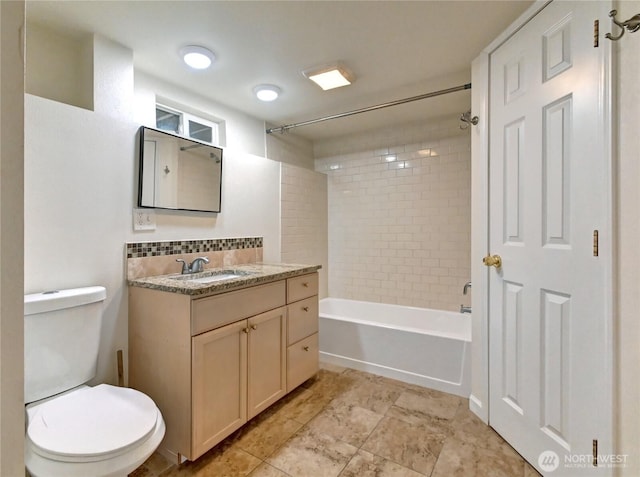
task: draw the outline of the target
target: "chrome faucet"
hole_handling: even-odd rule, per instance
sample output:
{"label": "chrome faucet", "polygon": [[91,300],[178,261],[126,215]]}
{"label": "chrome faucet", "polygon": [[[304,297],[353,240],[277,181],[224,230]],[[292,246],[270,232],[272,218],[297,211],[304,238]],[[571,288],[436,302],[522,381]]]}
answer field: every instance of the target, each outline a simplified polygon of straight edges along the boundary
{"label": "chrome faucet", "polygon": [[[472,311],[471,306],[465,306],[461,304],[460,307],[460,313],[472,313]],[[471,281],[470,281],[466,283],[465,284],[463,288],[463,295],[467,295],[469,290],[470,289],[472,285]]]}
{"label": "chrome faucet", "polygon": [[201,272],[203,271],[203,265],[209,263],[209,259],[205,257],[199,257],[192,260],[191,264],[187,264],[183,259],[176,259],[176,262],[182,263],[182,269],[181,274],[189,274]]}

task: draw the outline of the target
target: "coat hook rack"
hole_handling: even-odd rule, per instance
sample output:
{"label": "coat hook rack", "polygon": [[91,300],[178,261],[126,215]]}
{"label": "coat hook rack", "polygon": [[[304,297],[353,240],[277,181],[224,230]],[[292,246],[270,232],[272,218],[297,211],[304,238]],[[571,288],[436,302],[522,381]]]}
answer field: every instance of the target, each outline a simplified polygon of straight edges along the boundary
{"label": "coat hook rack", "polygon": [[479,120],[480,119],[476,116],[471,117],[471,110],[469,110],[461,115],[459,119],[461,122],[465,123],[465,125],[461,124],[459,127],[463,130],[468,129],[470,124],[471,125],[477,125]]}
{"label": "coat hook rack", "polygon": [[614,36],[610,33],[605,34],[605,38],[613,41],[617,41],[622,38],[625,32],[625,27],[627,31],[632,33],[640,30],[640,14],[637,14],[627,20],[623,22],[616,21],[617,10],[611,10],[609,14],[614,24],[615,24],[621,28],[620,35]]}

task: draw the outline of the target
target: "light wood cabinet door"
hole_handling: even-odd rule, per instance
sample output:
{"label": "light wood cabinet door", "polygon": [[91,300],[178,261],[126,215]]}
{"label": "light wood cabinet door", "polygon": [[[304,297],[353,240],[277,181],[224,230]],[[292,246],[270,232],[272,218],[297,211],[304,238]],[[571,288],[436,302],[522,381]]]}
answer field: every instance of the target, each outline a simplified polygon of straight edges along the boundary
{"label": "light wood cabinet door", "polygon": [[241,426],[247,421],[247,347],[248,333],[247,320],[243,320],[199,335],[192,338],[192,451],[191,460],[194,460]]}
{"label": "light wood cabinet door", "polygon": [[248,417],[249,420],[286,394],[286,306],[252,317],[248,321]]}

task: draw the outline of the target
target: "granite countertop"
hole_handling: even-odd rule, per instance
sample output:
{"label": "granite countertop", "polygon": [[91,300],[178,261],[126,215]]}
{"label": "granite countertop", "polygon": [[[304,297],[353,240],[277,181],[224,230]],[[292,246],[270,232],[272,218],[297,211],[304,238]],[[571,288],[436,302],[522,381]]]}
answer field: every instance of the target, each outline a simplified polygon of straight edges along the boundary
{"label": "granite countertop", "polygon": [[[149,288],[169,292],[195,296],[202,295],[211,295],[275,281],[315,272],[320,269],[321,265],[286,264],[281,263],[253,263],[221,268],[206,269],[202,272],[188,275],[175,274],[154,276],[128,280],[129,286]],[[240,276],[206,283],[199,283],[192,280],[224,274],[234,274]]]}

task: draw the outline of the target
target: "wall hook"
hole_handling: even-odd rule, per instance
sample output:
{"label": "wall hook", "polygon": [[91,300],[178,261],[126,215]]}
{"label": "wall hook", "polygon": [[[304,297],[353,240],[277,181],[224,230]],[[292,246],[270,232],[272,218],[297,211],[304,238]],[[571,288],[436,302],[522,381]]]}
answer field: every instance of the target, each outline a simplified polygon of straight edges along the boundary
{"label": "wall hook", "polygon": [[640,14],[637,14],[627,20],[623,22],[616,21],[617,10],[611,10],[609,14],[614,24],[615,24],[621,28],[620,35],[614,36],[610,33],[605,34],[605,38],[609,39],[613,41],[617,41],[622,38],[625,32],[625,27],[627,31],[632,33],[640,30]]}
{"label": "wall hook", "polygon": [[469,128],[469,125],[477,125],[479,120],[480,119],[476,116],[471,117],[471,110],[469,110],[461,115],[459,119],[462,122],[466,124],[463,124],[459,125],[460,129],[465,130]]}

